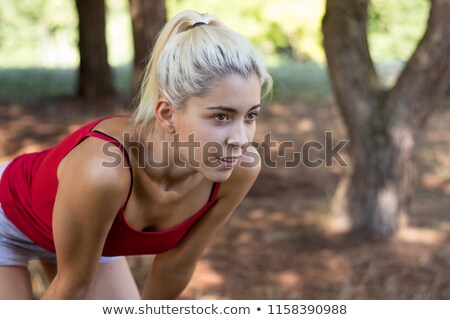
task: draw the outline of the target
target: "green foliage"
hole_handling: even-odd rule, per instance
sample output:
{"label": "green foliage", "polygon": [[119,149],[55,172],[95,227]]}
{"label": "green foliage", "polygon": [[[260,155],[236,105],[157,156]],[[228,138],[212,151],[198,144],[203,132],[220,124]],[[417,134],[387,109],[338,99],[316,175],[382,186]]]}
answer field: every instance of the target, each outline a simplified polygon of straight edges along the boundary
{"label": "green foliage", "polygon": [[166,0],[168,11],[170,17],[179,12],[188,9],[215,14],[228,26],[241,33],[262,50],[265,55],[274,55],[282,53],[298,59],[324,62],[324,54],[321,43],[321,32],[320,25],[324,10],[325,0],[282,0],[278,1],[268,0],[230,0],[226,1],[220,0],[211,0],[207,2],[194,0]]}
{"label": "green foliage", "polygon": [[[288,101],[300,99],[319,104],[329,97],[330,91],[326,70],[323,66],[325,62],[322,46],[321,23],[325,7],[325,0],[226,0],[210,0],[206,1],[190,0],[166,0],[169,18],[182,10],[191,9],[218,15],[225,24],[247,37],[266,58],[274,79],[274,99],[278,101]],[[73,94],[78,60],[77,37],[77,18],[74,0],[3,0],[0,9],[0,98],[5,99],[29,99],[56,94]],[[368,36],[372,55],[377,63],[377,67],[387,87],[395,80],[395,76],[403,64],[391,61],[408,59],[416,46],[425,29],[430,5],[428,0],[373,0],[369,12]],[[107,34],[109,61],[114,67],[114,76],[117,88],[124,93],[129,90],[131,73],[132,47],[131,25],[128,0],[106,0],[107,10]]]}
{"label": "green foliage", "polygon": [[394,60],[399,59],[404,61],[408,60],[416,47],[426,28],[426,24],[429,13],[430,5],[430,0],[403,0],[399,1],[379,0],[373,0],[369,9],[369,19],[368,28],[369,42],[371,53],[375,61],[390,60]]}
{"label": "green foliage", "polygon": [[322,105],[327,98],[331,96],[331,90],[328,79],[327,71],[325,67],[316,63],[310,62],[300,62],[284,58],[275,66],[269,69],[274,81],[273,94],[273,101],[290,102],[296,100],[300,100],[308,102],[315,105]]}
{"label": "green foliage", "polygon": [[[15,68],[0,68],[0,102],[21,102],[30,103],[48,97],[75,94],[77,72],[75,68],[25,68],[21,69]],[[285,57],[277,62],[269,71],[273,77],[274,83],[273,101],[290,102],[299,99],[317,105],[323,105],[325,100],[331,95],[328,81],[326,68],[315,63],[307,62],[299,62]],[[132,69],[131,63],[113,67],[113,75],[115,86],[120,93],[130,94],[130,88]]]}
{"label": "green foliage", "polygon": [[[7,102],[11,103],[13,102],[34,103],[38,100],[56,96],[74,95],[76,91],[76,84],[77,70],[74,68],[37,68],[0,68],[0,104]],[[113,68],[113,78],[115,88],[122,94],[130,94],[130,87],[132,71],[132,64],[118,66]]]}
{"label": "green foliage", "polygon": [[15,65],[20,66],[46,65],[47,66],[64,64],[68,61],[73,61],[76,56],[76,36],[76,28],[76,17],[74,11],[74,2],[62,0],[2,0],[0,12],[0,56],[1,66]]}
{"label": "green foliage", "polygon": [[[216,13],[227,25],[243,34],[263,50],[265,55],[285,54],[299,60],[308,60],[324,64],[325,58],[322,46],[321,21],[325,10],[325,0],[281,0],[277,1],[267,0],[249,0],[245,1],[237,0],[211,0],[207,2],[194,0],[166,0],[169,16],[186,9],[192,9],[202,12]],[[373,0],[369,8],[368,39],[374,61],[393,60],[407,60],[412,53],[425,30],[430,5],[429,0]]]}
{"label": "green foliage", "polygon": [[76,69],[64,69],[54,68],[50,69],[40,68],[6,69],[2,68],[0,71],[0,104],[6,102],[10,103],[15,102],[36,103],[37,100],[49,96],[71,95],[75,94],[76,78]]}
{"label": "green foliage", "polygon": [[108,48],[108,60],[111,65],[116,66],[126,64],[132,61],[133,57],[133,48],[132,35],[131,18],[129,12],[129,4],[128,0],[106,0],[107,16],[107,28],[106,33]]}
{"label": "green foliage", "polygon": [[[245,0],[211,0],[207,1],[189,0],[166,0],[169,18],[182,10],[189,9],[216,14],[229,26],[246,36],[266,56],[274,57],[281,54],[298,60],[326,63],[322,46],[321,23],[325,8],[325,0]],[[0,11],[0,67],[16,66],[75,67],[78,63],[77,36],[77,18],[74,0],[2,0]],[[371,51],[375,61],[399,59],[404,60],[408,59],[425,29],[430,4],[428,0],[373,0],[369,12],[369,22],[368,26]],[[109,59],[112,65],[128,64],[132,58],[132,39],[128,0],[106,0],[107,8],[107,35]]]}

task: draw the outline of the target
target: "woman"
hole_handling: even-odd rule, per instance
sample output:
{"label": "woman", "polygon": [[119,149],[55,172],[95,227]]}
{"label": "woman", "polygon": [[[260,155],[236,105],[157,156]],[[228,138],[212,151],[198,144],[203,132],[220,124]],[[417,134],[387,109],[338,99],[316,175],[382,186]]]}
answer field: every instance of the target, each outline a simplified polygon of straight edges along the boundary
{"label": "woman", "polygon": [[[39,259],[50,282],[43,299],[169,299],[178,297],[189,282],[199,257],[218,229],[223,225],[246,194],[258,175],[260,166],[256,150],[249,145],[255,134],[255,121],[260,109],[261,87],[270,90],[271,79],[243,37],[224,26],[216,17],[187,10],[172,18],[162,30],[154,49],[142,86],[140,103],[132,116],[118,115],[96,120],[77,130],[53,148],[20,156],[0,167],[3,174],[0,185],[0,298],[32,299],[32,293],[27,265],[30,259]],[[124,255],[156,254],[141,294],[137,288]]]}

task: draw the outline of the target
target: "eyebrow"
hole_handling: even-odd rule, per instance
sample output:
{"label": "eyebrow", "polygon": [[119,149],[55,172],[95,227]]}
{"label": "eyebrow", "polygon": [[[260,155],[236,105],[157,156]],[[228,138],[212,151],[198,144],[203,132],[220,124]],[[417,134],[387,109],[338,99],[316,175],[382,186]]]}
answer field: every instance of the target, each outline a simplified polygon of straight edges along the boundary
{"label": "eyebrow", "polygon": [[[239,112],[237,110],[237,109],[225,106],[215,106],[213,107],[207,107],[208,110],[219,110],[235,113]],[[262,105],[260,104],[259,104],[252,107],[247,111],[250,111],[258,108]]]}

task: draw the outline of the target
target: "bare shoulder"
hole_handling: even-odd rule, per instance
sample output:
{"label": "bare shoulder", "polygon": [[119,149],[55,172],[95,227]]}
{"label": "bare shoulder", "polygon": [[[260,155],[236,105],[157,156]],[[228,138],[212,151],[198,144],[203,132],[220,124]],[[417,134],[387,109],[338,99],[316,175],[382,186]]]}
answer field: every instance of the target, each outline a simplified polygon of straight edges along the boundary
{"label": "bare shoulder", "polygon": [[218,195],[219,199],[225,196],[233,195],[237,197],[242,198],[249,191],[251,187],[254,183],[260,172],[261,168],[261,160],[259,155],[256,149],[251,145],[246,151],[243,156],[239,165],[234,169],[232,174],[229,179],[225,182],[221,184],[221,188]]}
{"label": "bare shoulder", "polygon": [[[63,160],[58,168],[58,193],[59,203],[63,202],[68,204],[80,201],[85,204],[102,202],[108,200],[112,214],[116,208],[125,202],[131,182],[131,178],[129,170],[124,164],[123,156],[118,148],[108,142],[98,139],[92,138],[88,138],[72,150]],[[109,151],[117,151],[113,157],[105,152],[105,143],[110,145]]]}

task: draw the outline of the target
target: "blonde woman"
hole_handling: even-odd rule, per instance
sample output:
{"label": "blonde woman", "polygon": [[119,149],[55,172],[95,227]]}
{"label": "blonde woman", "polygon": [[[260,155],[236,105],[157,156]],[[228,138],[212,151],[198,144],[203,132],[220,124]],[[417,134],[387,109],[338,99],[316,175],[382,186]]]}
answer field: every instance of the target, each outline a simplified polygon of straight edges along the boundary
{"label": "blonde woman", "polygon": [[[50,281],[43,299],[176,299],[189,283],[198,259],[217,231],[224,224],[252,186],[260,170],[258,154],[250,145],[255,133],[256,119],[261,107],[262,88],[269,92],[272,80],[244,38],[228,28],[214,16],[185,10],[165,25],[154,48],[142,87],[140,103],[132,115],[116,115],[94,121],[80,128],[54,147],[40,152],[22,155],[0,166],[0,298],[13,299],[33,298],[27,264],[32,259],[39,259]],[[138,290],[124,255],[155,255],[142,291]]]}

